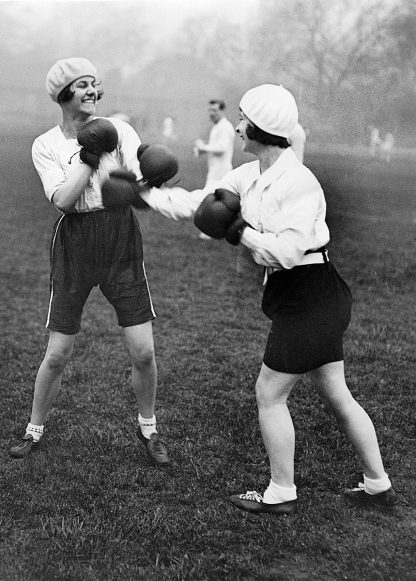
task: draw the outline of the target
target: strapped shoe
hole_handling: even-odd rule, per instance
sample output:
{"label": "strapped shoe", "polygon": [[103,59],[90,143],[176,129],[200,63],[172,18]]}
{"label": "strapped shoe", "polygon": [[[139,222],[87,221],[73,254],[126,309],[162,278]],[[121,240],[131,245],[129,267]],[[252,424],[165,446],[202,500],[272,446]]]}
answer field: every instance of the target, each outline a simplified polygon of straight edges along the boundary
{"label": "strapped shoe", "polygon": [[145,437],[142,432],[140,427],[137,432],[139,438],[145,446],[149,457],[154,464],[160,466],[169,466],[171,462],[168,455],[167,447],[156,432],[150,435],[150,439]]}
{"label": "strapped shoe", "polygon": [[34,441],[32,434],[26,434],[18,444],[13,446],[9,449],[9,453],[11,457],[18,458],[23,458],[27,457],[30,453],[38,447],[40,441]]}
{"label": "strapped shoe", "polygon": [[264,513],[281,515],[294,513],[296,510],[297,502],[296,498],[295,500],[274,504],[264,503],[262,495],[255,491],[247,491],[245,494],[233,495],[230,498],[231,503],[239,509],[252,513],[259,514]]}
{"label": "strapped shoe", "polygon": [[344,496],[357,505],[378,505],[388,507],[393,507],[399,503],[399,499],[396,493],[392,487],[387,490],[380,493],[371,495],[365,491],[363,483],[359,483],[357,488],[348,489],[344,490]]}

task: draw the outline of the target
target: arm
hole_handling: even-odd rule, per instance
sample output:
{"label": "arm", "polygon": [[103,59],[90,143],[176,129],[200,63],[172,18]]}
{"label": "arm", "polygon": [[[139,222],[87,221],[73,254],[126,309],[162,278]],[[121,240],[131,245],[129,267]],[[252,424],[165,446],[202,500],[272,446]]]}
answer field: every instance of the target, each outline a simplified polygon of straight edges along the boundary
{"label": "arm", "polygon": [[235,132],[231,124],[214,128],[214,133],[211,133],[209,144],[200,139],[196,140],[195,144],[199,151],[216,155],[220,155],[228,151],[229,149],[234,147]]}
{"label": "arm", "polygon": [[219,140],[213,143],[208,144],[200,140],[196,140],[195,144],[197,148],[200,152],[207,153],[211,153],[215,155],[219,155],[224,153],[227,149],[227,144],[225,140]]}
{"label": "arm", "polygon": [[[84,125],[77,131],[77,139],[78,143],[81,147],[79,154],[81,165],[71,172],[66,181],[53,195],[53,202],[61,211],[69,211],[74,205],[84,191],[89,181],[93,171],[97,170],[100,164],[101,156],[105,153],[111,153],[116,149],[119,140],[118,133],[114,125],[109,120],[102,118],[95,118]],[[83,166],[87,166],[86,170]]]}
{"label": "arm", "polygon": [[93,172],[92,168],[86,164],[80,164],[74,172],[69,177],[65,183],[56,190],[51,199],[52,203],[62,212],[67,212],[71,210],[80,197],[84,192]]}
{"label": "arm", "polygon": [[[240,242],[250,250],[255,262],[263,266],[268,266],[279,269],[290,269],[300,263],[306,251],[315,248],[325,245],[329,240],[329,231],[325,222],[325,203],[321,189],[293,192],[282,201],[279,210],[268,217],[262,217],[270,231],[261,232],[254,229],[246,221],[243,225],[236,223],[227,236],[232,244]],[[250,219],[248,215],[243,212],[243,218]]]}
{"label": "arm", "polygon": [[166,217],[176,220],[187,219],[192,219],[202,200],[210,193],[206,190],[195,190],[190,192],[182,188],[176,187],[174,188],[152,188],[147,192],[141,194],[142,199],[153,209]]}
{"label": "arm", "polygon": [[50,202],[54,204],[60,211],[65,212],[70,211],[83,193],[91,177],[93,170],[86,164],[79,164],[78,159],[74,158],[74,162],[71,166],[71,171],[66,175],[59,160],[55,157],[52,151],[38,138],[34,143],[32,149],[32,157],[34,165],[41,179],[45,193]]}

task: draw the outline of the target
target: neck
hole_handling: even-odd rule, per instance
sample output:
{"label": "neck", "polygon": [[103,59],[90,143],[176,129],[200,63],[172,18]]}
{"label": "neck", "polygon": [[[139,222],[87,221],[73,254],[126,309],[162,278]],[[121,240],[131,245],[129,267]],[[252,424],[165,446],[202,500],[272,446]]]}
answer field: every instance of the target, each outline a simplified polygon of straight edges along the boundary
{"label": "neck", "polygon": [[63,119],[61,125],[61,129],[64,135],[67,139],[76,138],[79,130],[83,126],[95,117],[92,115],[84,115],[73,116],[64,110],[63,111]]}
{"label": "neck", "polygon": [[264,146],[257,154],[260,164],[260,172],[263,173],[277,161],[277,160],[285,150],[275,146]]}

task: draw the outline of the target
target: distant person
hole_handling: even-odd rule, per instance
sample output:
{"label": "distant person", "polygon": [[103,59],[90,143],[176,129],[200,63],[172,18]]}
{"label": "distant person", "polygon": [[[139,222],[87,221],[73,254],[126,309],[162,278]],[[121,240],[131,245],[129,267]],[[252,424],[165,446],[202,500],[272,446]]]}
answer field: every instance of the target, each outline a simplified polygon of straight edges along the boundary
{"label": "distant person", "polygon": [[169,146],[173,142],[177,141],[177,136],[175,126],[175,122],[173,118],[168,116],[163,119],[162,126],[162,141],[165,145]]}
{"label": "distant person", "polygon": [[287,401],[302,375],[309,375],[319,396],[337,420],[356,452],[363,471],[363,481],[358,487],[345,490],[346,497],[355,504],[394,506],[399,500],[384,468],[372,420],[352,395],[345,381],[343,336],[350,323],[352,301],[351,292],[330,259],[326,246],[331,238],[326,220],[326,203],[324,193],[315,175],[298,160],[288,141],[298,119],[297,105],[291,93],[281,86],[267,84],[249,89],[240,100],[240,119],[237,129],[244,150],[257,158],[229,172],[218,184],[215,193],[206,195],[203,190],[188,192],[180,188],[153,189],[143,194],[143,198],[150,206],[164,215],[176,219],[194,217],[196,225],[208,234],[225,239],[233,245],[242,244],[250,250],[255,262],[264,267],[267,282],[262,295],[262,310],[271,323],[260,372],[256,384],[256,395],[261,432],[270,463],[270,480],[264,494],[252,490],[229,497],[238,509],[254,513],[289,514],[297,509],[297,488],[294,480],[295,432]]}
{"label": "distant person", "polygon": [[373,158],[377,157],[379,151],[379,147],[382,141],[380,137],[380,133],[378,128],[374,127],[371,129],[370,136],[370,154]]}
{"label": "distant person", "polygon": [[194,150],[198,155],[207,154],[207,165],[208,169],[204,188],[210,189],[228,172],[232,170],[232,161],[234,149],[235,131],[233,126],[225,115],[225,102],[222,100],[211,100],[209,103],[208,114],[213,125],[210,131],[208,142],[204,142],[201,138],[195,141]]}
{"label": "distant person", "polygon": [[143,261],[142,238],[137,218],[130,206],[107,210],[103,206],[101,185],[112,171],[122,169],[129,170],[141,177],[137,153],[141,142],[135,130],[123,120],[114,117],[110,120],[96,116],[96,105],[102,95],[95,66],[86,58],[68,58],[56,62],[46,76],[46,88],[52,100],[61,107],[62,122],[34,140],[32,151],[33,162],[42,182],[47,198],[62,213],[54,227],[51,245],[51,284],[46,326],[49,331],[49,339],[46,353],[36,376],[31,417],[22,440],[10,449],[10,455],[15,458],[24,458],[37,448],[43,436],[46,417],[58,393],[65,368],[71,357],[85,303],[93,287],[97,285],[115,310],[132,363],[132,385],[138,404],[138,436],[153,463],[164,466],[170,463],[166,447],[158,435],[154,411],[156,394],[157,376],[152,327],[155,314],[148,287]]}
{"label": "distant person", "polygon": [[291,147],[295,153],[298,159],[303,163],[304,159],[305,148],[306,142],[306,133],[304,129],[300,123],[297,123],[294,130],[293,130],[288,139]]}
{"label": "distant person", "polygon": [[[207,143],[200,139],[196,140],[194,146],[194,152],[196,156],[203,154],[207,154],[207,165],[208,169],[204,189],[214,191],[215,187],[219,180],[232,169],[232,161],[234,149],[235,135],[235,131],[233,126],[225,115],[225,110],[226,106],[224,100],[209,100],[208,116],[213,124],[209,134],[209,138]],[[210,237],[201,232],[198,236],[202,239],[209,239]]]}
{"label": "distant person", "polygon": [[391,132],[387,132],[384,137],[381,141],[380,146],[380,157],[388,163],[391,161],[392,152],[394,147],[395,142],[395,138]]}

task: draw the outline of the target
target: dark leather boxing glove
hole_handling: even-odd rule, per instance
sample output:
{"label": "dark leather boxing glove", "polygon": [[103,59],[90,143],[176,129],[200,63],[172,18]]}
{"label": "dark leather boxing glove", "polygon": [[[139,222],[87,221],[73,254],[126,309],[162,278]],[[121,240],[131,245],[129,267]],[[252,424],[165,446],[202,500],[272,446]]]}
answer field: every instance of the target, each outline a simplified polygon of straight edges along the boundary
{"label": "dark leather boxing glove", "polygon": [[232,222],[227,230],[225,237],[226,241],[233,245],[238,245],[240,242],[242,234],[245,228],[249,226],[249,225],[242,217],[240,213],[238,213],[234,221]]}
{"label": "dark leather boxing glove", "polygon": [[215,190],[216,199],[224,203],[225,206],[231,211],[237,213],[240,211],[240,201],[239,196],[232,192],[222,188],[220,188]]}
{"label": "dark leather boxing glove", "polygon": [[144,179],[150,187],[159,187],[175,176],[178,171],[178,161],[176,155],[166,146],[159,144],[141,144],[137,152],[137,157],[140,163],[140,168]]}
{"label": "dark leather boxing glove", "polygon": [[143,199],[140,194],[149,190],[145,184],[137,181],[134,173],[121,170],[115,170],[101,186],[103,207],[111,208],[131,205],[139,209],[149,209],[148,205]]}
{"label": "dark leather boxing glove", "polygon": [[240,209],[240,203],[237,195],[227,190],[217,190],[212,194],[208,194],[201,203],[196,212],[194,218],[194,223],[202,232],[215,239],[220,239],[225,237],[229,227],[234,221]]}
{"label": "dark leather boxing glove", "polygon": [[82,162],[87,164],[94,169],[97,169],[102,153],[106,152],[110,153],[117,147],[118,141],[118,134],[116,128],[108,119],[98,118],[87,123],[78,131],[77,138],[78,143],[82,148],[80,152],[80,158]]}

